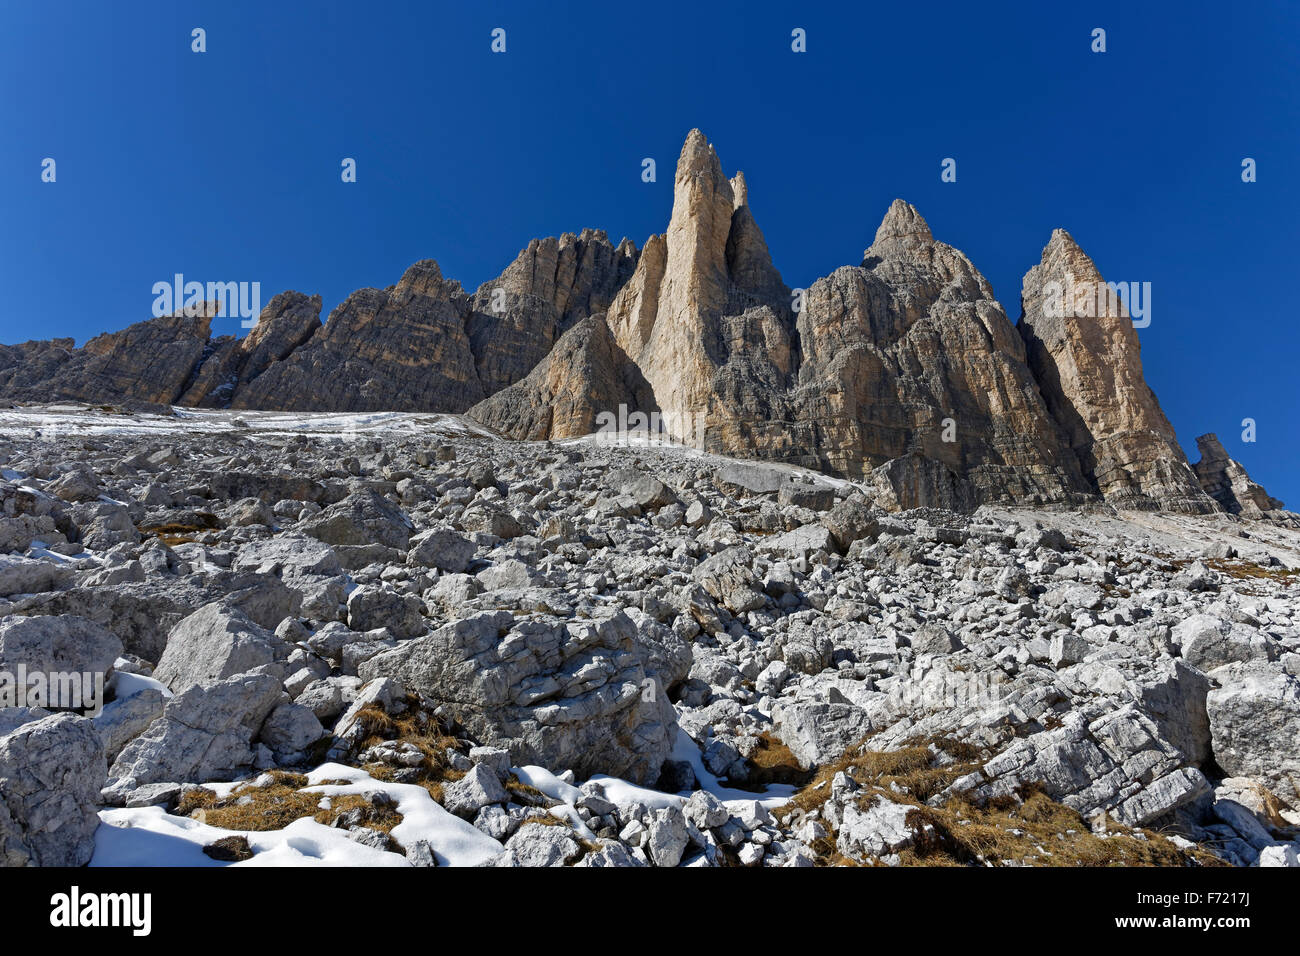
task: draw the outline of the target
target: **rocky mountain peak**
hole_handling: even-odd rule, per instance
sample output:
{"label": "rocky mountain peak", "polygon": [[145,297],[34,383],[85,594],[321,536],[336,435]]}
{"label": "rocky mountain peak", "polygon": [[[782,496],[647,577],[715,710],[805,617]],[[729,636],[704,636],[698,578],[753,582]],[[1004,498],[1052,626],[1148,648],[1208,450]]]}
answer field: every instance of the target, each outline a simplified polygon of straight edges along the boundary
{"label": "rocky mountain peak", "polygon": [[748,199],[747,186],[743,171],[737,171],[734,177],[731,178],[730,183],[733,194],[734,208],[738,209],[748,204]]}
{"label": "rocky mountain peak", "polygon": [[926,242],[933,241],[933,236],[926,222],[913,205],[897,197],[891,204],[876,232],[872,248],[890,240],[918,240]]}
{"label": "rocky mountain peak", "polygon": [[424,296],[442,297],[463,294],[463,289],[457,280],[445,280],[438,263],[432,259],[422,259],[407,268],[396,287],[398,291]]}
{"label": "rocky mountain peak", "polygon": [[1048,407],[1068,437],[1083,472],[1107,501],[1122,507],[1208,513],[1219,509],[1203,491],[1143,374],[1138,333],[1126,309],[1111,293],[1095,263],[1064,229],[1056,229],[1043,250],[1039,264],[1027,271],[1022,284],[1022,314],[1019,324],[1028,360]]}
{"label": "rocky mountain peak", "polygon": [[1285,503],[1268,495],[1264,488],[1251,479],[1245,468],[1231,457],[1215,434],[1209,433],[1199,436],[1196,440],[1201,459],[1193,467],[1203,489],[1228,513],[1250,518],[1263,518],[1294,526],[1300,526],[1300,516],[1283,510]]}
{"label": "rocky mountain peak", "polygon": [[[606,322],[619,348],[641,369],[668,424],[685,422],[714,408],[720,418],[731,418],[735,409],[721,409],[720,392],[728,393],[726,405],[761,406],[759,392],[771,392],[770,380],[790,374],[792,325],[789,292],[772,264],[768,248],[748,206],[748,191],[743,175],[730,180],[723,172],[719,157],[700,131],[694,129],[687,137],[677,165],[672,214],[665,235],[648,240],[634,275],[610,306]],[[729,319],[749,315],[747,322]]]}

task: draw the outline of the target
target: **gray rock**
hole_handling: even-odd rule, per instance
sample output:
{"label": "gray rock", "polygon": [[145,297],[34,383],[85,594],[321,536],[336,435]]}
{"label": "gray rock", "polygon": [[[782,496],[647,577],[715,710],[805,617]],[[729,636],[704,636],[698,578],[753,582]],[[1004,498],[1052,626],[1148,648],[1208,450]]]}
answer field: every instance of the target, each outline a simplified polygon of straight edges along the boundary
{"label": "gray rock", "polygon": [[1182,621],[1173,628],[1173,639],[1181,646],[1183,659],[1192,666],[1206,672],[1228,663],[1255,660],[1271,660],[1274,656],[1267,639],[1262,635],[1243,626],[1206,614],[1199,614]]}
{"label": "gray rock", "polygon": [[373,706],[387,711],[407,693],[401,682],[386,678],[367,680],[361,685],[347,709],[335,724],[332,732],[334,741],[329,752],[330,759],[340,759],[357,748],[369,734],[366,723],[362,717],[363,711]]}
{"label": "gray rock", "polygon": [[682,808],[687,821],[701,830],[719,827],[725,824],[730,817],[730,812],[716,797],[706,791],[693,792]]}
{"label": "gray rock", "polygon": [[808,769],[835,759],[868,734],[873,728],[869,715],[859,707],[846,703],[793,702],[779,704],[773,711],[773,733],[792,751],[802,768]]}
{"label": "gray rock", "polygon": [[445,572],[455,573],[464,572],[477,551],[477,547],[472,541],[453,531],[446,529],[436,529],[424,535],[412,544],[407,556],[408,564],[425,567],[436,568]]}
{"label": "gray rock", "polygon": [[106,764],[102,743],[89,719],[60,713],[25,724],[0,739],[0,862],[7,866],[84,866],[94,853],[94,833],[98,826],[99,792],[105,782]]}
{"label": "gray rock", "polygon": [[260,728],[259,740],[271,749],[281,763],[289,762],[323,737],[325,732],[321,722],[310,708],[296,703],[283,703],[270,713]]}
{"label": "gray rock", "polygon": [[941,625],[935,624],[928,624],[921,627],[911,638],[911,644],[915,654],[940,655],[949,654],[962,649],[961,641],[950,631]]}
{"label": "gray rock", "polygon": [[623,843],[613,840],[603,842],[598,850],[588,854],[575,864],[576,867],[615,867],[619,868],[642,867],[647,865],[634,856]]}
{"label": "gray rock", "polygon": [[803,508],[813,511],[821,512],[831,509],[835,502],[835,491],[830,485],[816,484],[800,481],[791,480],[782,484],[778,490],[778,502],[783,506]]}
{"label": "gray rock", "polygon": [[19,555],[0,554],[0,597],[55,590],[66,586],[74,577],[71,567],[48,560],[27,558]]}
{"label": "gray rock", "polygon": [[734,613],[738,613],[762,607],[766,601],[759,582],[752,569],[753,559],[748,550],[742,547],[732,547],[719,552],[700,563],[693,572],[693,576],[715,600]]}
{"label": "gray rock", "polygon": [[385,627],[394,637],[401,639],[412,638],[427,631],[427,623],[423,615],[424,605],[420,598],[383,588],[358,588],[349,595],[347,603],[348,625],[353,631],[363,632]]}
{"label": "gray rock", "polygon": [[52,712],[42,707],[28,707],[6,706],[0,708],[0,736],[6,735],[26,724],[50,716]]}
{"label": "gray rock", "polygon": [[129,742],[142,733],[164,713],[166,699],[160,689],[146,688],[125,698],[118,698],[105,705],[101,713],[93,717],[93,723],[103,742],[106,759],[111,763]]}
{"label": "gray rock", "polygon": [[671,747],[675,730],[672,706],[663,693],[647,694],[647,652],[632,621],[622,612],[566,621],[544,616],[520,619],[505,611],[482,612],[449,624],[363,663],[358,671],[364,680],[388,676],[442,704],[448,716],[459,720],[470,736],[486,745],[509,749],[513,762],[571,769],[577,774],[605,773],[652,783]]}
{"label": "gray rock", "polygon": [[499,780],[505,780],[510,774],[512,768],[509,751],[502,748],[476,746],[469,749],[469,760],[476,764],[483,764],[493,771]]}
{"label": "gray rock", "polygon": [[837,842],[837,849],[846,856],[857,859],[885,856],[910,846],[915,838],[907,822],[910,806],[878,797],[863,809],[852,799],[844,806]]}
{"label": "gray rock", "polygon": [[251,744],[267,716],[285,699],[279,680],[266,674],[249,674],[195,685],[169,701],[161,718],[128,744],[114,762],[109,773],[110,780],[134,780],[133,786],[165,781],[204,782],[231,778],[255,765],[256,755]]}
{"label": "gray rock", "polygon": [[645,847],[654,866],[659,867],[674,867],[678,865],[689,842],[685,816],[680,808],[673,806],[653,810],[647,822],[648,832]]}
{"label": "gray rock", "polygon": [[1133,796],[1119,804],[1111,813],[1122,823],[1129,826],[1139,826],[1161,817],[1195,801],[1211,791],[1210,783],[1198,768],[1181,768],[1153,781]]}
{"label": "gray rock", "polygon": [[377,544],[402,551],[407,549],[412,528],[410,520],[397,505],[373,491],[367,490],[355,494],[326,508],[318,515],[303,523],[301,532],[331,545],[342,546],[359,546]]}
{"label": "gray rock", "polygon": [[494,770],[487,763],[476,764],[462,779],[445,785],[443,789],[443,805],[449,811],[467,819],[473,819],[483,807],[494,804],[503,804],[509,801],[509,794]]}
{"label": "gray rock", "polygon": [[214,603],[205,606],[181,621],[169,634],[167,646],[154,672],[154,677],[165,684],[177,695],[201,683],[222,680],[286,659],[291,650],[278,636],[253,622],[241,609]]}
{"label": "gray rock", "polygon": [[1089,720],[1085,712],[1073,711],[1065,715],[1061,727],[1036,733],[1016,741],[986,763],[981,770],[955,782],[947,793],[968,793],[980,800],[1010,795],[1025,784],[1039,784],[1049,796],[1087,816],[1099,810],[1115,811],[1130,826],[1139,826],[1204,794],[1209,786],[1199,771],[1181,767],[1186,757],[1176,747],[1161,738],[1154,722],[1131,702]]}
{"label": "gray rock", "polygon": [[272,573],[286,572],[296,575],[308,574],[330,576],[340,574],[342,570],[337,553],[328,545],[312,537],[289,533],[284,533],[262,541],[248,542],[235,556],[231,567],[236,569]]}
{"label": "gray rock", "polygon": [[0,616],[0,671],[15,675],[21,665],[28,674],[101,674],[107,679],[115,661],[123,652],[122,642],[110,631],[88,619],[69,615],[65,616]]}
{"label": "gray rock", "polygon": [[732,485],[756,494],[776,493],[788,479],[789,471],[761,464],[737,463],[727,463],[718,474],[719,483]]}
{"label": "gray rock", "polygon": [[1091,652],[1091,646],[1081,637],[1072,633],[1058,633],[1053,636],[1050,643],[1049,658],[1054,666],[1058,668],[1065,667],[1079,663]]}
{"label": "gray rock", "polygon": [[858,492],[837,503],[822,519],[823,524],[830,530],[840,551],[846,553],[853,544],[861,539],[871,543],[878,536],[880,528],[878,520],[874,517],[870,500]]}
{"label": "gray rock", "polygon": [[570,830],[566,826],[526,823],[506,842],[504,854],[495,860],[495,865],[503,867],[554,867],[565,866],[574,861],[581,852],[581,847],[570,835]]}
{"label": "gray rock", "polygon": [[1300,843],[1271,845],[1260,852],[1258,863],[1259,867],[1300,867]]}
{"label": "gray rock", "polygon": [[1277,796],[1294,808],[1300,807],[1300,680],[1284,672],[1276,665],[1254,661],[1218,669],[1211,675],[1219,681],[1220,687],[1208,692],[1207,705],[1215,761],[1231,776],[1250,777],[1260,781]]}
{"label": "gray rock", "polygon": [[677,498],[665,484],[652,476],[641,472],[630,470],[622,470],[609,473],[607,480],[616,493],[630,497],[642,510],[654,510],[677,502]]}
{"label": "gray rock", "polygon": [[416,840],[406,848],[406,857],[413,867],[436,867],[437,863],[430,844],[425,840]]}

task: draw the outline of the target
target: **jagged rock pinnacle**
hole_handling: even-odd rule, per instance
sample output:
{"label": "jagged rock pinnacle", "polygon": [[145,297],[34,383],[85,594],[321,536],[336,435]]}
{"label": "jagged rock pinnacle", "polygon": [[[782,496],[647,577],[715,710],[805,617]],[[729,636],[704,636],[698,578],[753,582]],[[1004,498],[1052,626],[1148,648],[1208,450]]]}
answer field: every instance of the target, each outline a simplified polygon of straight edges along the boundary
{"label": "jagged rock pinnacle", "polygon": [[915,238],[927,241],[933,241],[933,237],[927,223],[913,205],[901,199],[895,199],[891,204],[876,233],[873,245],[892,239],[904,239]]}

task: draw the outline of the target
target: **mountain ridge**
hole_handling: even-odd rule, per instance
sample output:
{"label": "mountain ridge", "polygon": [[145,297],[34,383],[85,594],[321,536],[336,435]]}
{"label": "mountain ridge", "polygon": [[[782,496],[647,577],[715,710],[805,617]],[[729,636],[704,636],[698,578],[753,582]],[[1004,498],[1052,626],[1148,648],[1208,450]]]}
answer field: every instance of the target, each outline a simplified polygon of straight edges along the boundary
{"label": "mountain ridge", "polygon": [[[669,435],[727,455],[793,462],[868,483],[897,507],[934,506],[965,510],[981,502],[1076,506],[1102,502],[1125,508],[1201,513],[1234,510],[1221,496],[1233,483],[1216,476],[1208,493],[1143,376],[1137,332],[1122,305],[1091,315],[1048,308],[1052,285],[1105,284],[1092,261],[1064,230],[1056,230],[1023,281],[1020,319],[1013,323],[976,266],[959,250],[935,239],[920,211],[900,198],[892,201],[859,265],[844,265],[799,291],[784,284],[753,212],[743,171],[729,177],[703,132],[691,130],[676,167],[672,215],[665,232],[651,236],[641,248],[596,229],[531,240],[498,277],[469,292],[428,259],[414,263],[392,287],[357,289],[320,322],[321,298],[289,290],[272,298],[248,337],[211,336],[210,315],[162,317],[98,336],[76,350],[67,339],[0,347],[0,399],[26,403],[63,399],[289,411],[427,411],[463,413],[515,439],[562,440],[593,432],[602,413],[657,412]],[[1262,490],[1243,511],[1258,513]]]}

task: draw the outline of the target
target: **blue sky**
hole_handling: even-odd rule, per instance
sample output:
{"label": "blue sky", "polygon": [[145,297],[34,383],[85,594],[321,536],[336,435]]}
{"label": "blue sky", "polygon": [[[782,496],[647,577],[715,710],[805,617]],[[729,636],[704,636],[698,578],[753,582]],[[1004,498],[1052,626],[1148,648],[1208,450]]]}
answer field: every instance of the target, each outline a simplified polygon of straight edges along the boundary
{"label": "blue sky", "polygon": [[[327,312],[356,287],[391,285],[411,262],[431,256],[470,289],[497,274],[531,238],[594,226],[641,243],[668,223],[674,159],[689,128],[703,128],[729,171],[745,170],[752,208],[787,284],[803,287],[842,264],[858,263],[892,197],[916,204],[938,238],[964,250],[987,276],[1012,319],[1018,318],[1020,281],[1057,225],[1069,230],[1110,280],[1152,282],[1152,324],[1140,332],[1147,377],[1194,461],[1196,435],[1213,430],[1271,493],[1300,508],[1300,393],[1293,379],[1300,342],[1293,306],[1300,220],[1295,160],[1300,139],[1300,5],[1278,2],[901,4],[728,2],[582,3],[209,2],[0,0],[0,342],[95,334],[149,317],[153,284],[179,272],[199,281],[261,281],[264,301],[286,287],[323,295]],[[340,182],[341,158],[357,159],[358,182]],[[640,181],[642,158],[658,160],[658,183]],[[207,53],[190,52],[191,28],[207,30]],[[57,159],[57,183],[40,182],[42,158]],[[942,158],[957,159],[957,183],[940,182]],[[1090,52],[1093,28],[1107,29],[1107,53]],[[1241,182],[1242,158],[1257,160],[1258,182]],[[506,29],[506,53],[490,52],[492,28]],[[790,51],[793,28],[807,30],[807,53]],[[1242,443],[1242,418],[1257,421],[1257,442]]]}

